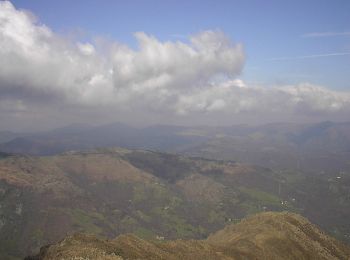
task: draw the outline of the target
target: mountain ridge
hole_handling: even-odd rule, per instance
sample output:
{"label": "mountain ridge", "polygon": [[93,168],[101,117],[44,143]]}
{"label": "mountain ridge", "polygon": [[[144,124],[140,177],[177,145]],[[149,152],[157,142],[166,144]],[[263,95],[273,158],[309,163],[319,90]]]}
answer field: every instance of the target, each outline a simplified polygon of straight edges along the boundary
{"label": "mountain ridge", "polygon": [[50,131],[27,135],[18,135],[13,139],[0,143],[0,151],[11,153],[38,155],[53,155],[72,150],[88,150],[100,147],[112,147],[117,146],[132,149],[156,150],[164,152],[175,152],[190,156],[195,156],[212,159],[222,159],[254,164],[263,166],[277,170],[290,169],[307,172],[317,172],[321,171],[330,172],[350,171],[348,160],[350,153],[350,122],[344,122],[338,123],[327,121],[313,124],[274,123],[256,126],[243,125],[216,127],[192,126],[194,127],[157,125],[143,128],[138,128],[119,123],[97,126],[73,125]]}
{"label": "mountain ridge", "polygon": [[25,258],[25,260],[35,260],[74,259],[80,258],[87,259],[114,259],[118,260],[127,259],[227,259],[331,259],[347,259],[350,255],[350,248],[325,234],[307,220],[299,215],[287,212],[265,212],[247,218],[236,224],[232,224],[202,240],[176,240],[170,241],[156,240],[148,241],[131,234],[121,235],[112,240],[99,239],[91,235],[81,234],[75,234],[67,237],[56,244],[42,247],[38,255]]}
{"label": "mountain ridge", "polygon": [[160,237],[167,239],[201,239],[231,223],[235,223],[249,215],[264,211],[281,211],[286,210],[301,213],[330,234],[344,241],[348,241],[350,210],[348,196],[350,177],[345,173],[338,177],[330,175],[308,175],[292,172],[280,172],[257,166],[235,162],[182,156],[174,154],[140,150],[130,150],[123,148],[111,148],[86,151],[73,151],[53,156],[26,156],[10,155],[0,160],[0,259],[16,259],[35,252],[44,244],[57,242],[69,234],[76,232],[89,232],[99,236],[112,238],[125,233],[133,233],[145,239]]}

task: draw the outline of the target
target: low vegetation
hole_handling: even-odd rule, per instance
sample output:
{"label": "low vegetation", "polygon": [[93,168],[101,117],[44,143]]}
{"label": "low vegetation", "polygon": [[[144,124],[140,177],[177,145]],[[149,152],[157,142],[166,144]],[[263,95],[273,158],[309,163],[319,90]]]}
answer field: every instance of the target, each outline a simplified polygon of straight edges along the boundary
{"label": "low vegetation", "polygon": [[349,183],[346,174],[339,179],[326,176],[304,176],[292,171],[287,172],[273,171],[260,167],[228,161],[219,161],[146,151],[137,151],[122,149],[102,149],[86,152],[72,152],[59,155],[42,157],[12,156],[0,160],[0,259],[20,259],[26,255],[36,253],[42,245],[56,242],[75,232],[89,232],[101,237],[113,238],[121,234],[133,233],[150,241],[177,239],[203,239],[214,232],[249,215],[265,211],[291,211],[301,213],[330,233],[343,241],[347,241],[350,228],[346,216],[350,216],[348,191]]}
{"label": "low vegetation", "polygon": [[99,239],[92,235],[82,234],[75,234],[67,237],[55,245],[43,247],[38,255],[26,258],[26,260],[83,259],[168,259],[172,260],[183,259],[280,259],[296,259],[301,260],[306,259],[310,260],[315,259],[319,260],[326,259],[348,259],[350,252],[350,248],[326,235],[304,218],[298,215],[284,212],[280,213],[267,212],[259,214],[245,219],[237,224],[232,224],[211,235],[205,240],[178,240],[168,241],[144,240],[133,235],[122,235],[112,240]]}

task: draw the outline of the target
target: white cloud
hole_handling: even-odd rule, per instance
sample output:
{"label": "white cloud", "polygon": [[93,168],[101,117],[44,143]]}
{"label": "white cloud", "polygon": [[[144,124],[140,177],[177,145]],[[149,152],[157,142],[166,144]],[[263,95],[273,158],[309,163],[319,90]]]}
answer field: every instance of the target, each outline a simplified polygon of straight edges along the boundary
{"label": "white cloud", "polygon": [[288,86],[280,90],[286,93],[289,97],[290,101],[295,107],[300,109],[301,107],[311,112],[334,112],[342,110],[349,110],[350,106],[350,93],[348,92],[332,91],[322,87],[309,84],[300,84],[296,86]]}
{"label": "white cloud", "polygon": [[206,112],[217,111],[228,112],[234,114],[245,112],[267,115],[274,113],[279,114],[290,115],[298,113],[306,114],[321,113],[329,113],[343,111],[350,111],[350,92],[333,91],[320,86],[305,83],[289,86],[281,86],[268,88],[260,86],[256,86],[242,87],[243,83],[236,80],[209,87],[201,91],[192,92],[191,95],[183,96],[176,105],[178,114],[184,114],[194,112]]}
{"label": "white cloud", "polygon": [[[117,42],[109,42],[108,47],[101,48],[98,44],[90,42],[73,42],[57,34],[30,15],[26,11],[18,10],[9,2],[0,2],[0,101],[8,107],[12,105],[17,112],[30,116],[30,110],[39,119],[40,109],[46,117],[50,115],[50,111],[57,116],[93,110],[100,111],[102,116],[111,117],[125,113],[136,118],[146,115],[166,119],[171,117],[188,118],[202,117],[229,118],[233,115],[248,113],[267,116],[274,113],[279,114],[335,113],[350,110],[349,92],[339,92],[308,84],[300,84],[295,86],[275,87],[249,86],[238,78],[243,68],[245,57],[242,45],[233,43],[222,31],[206,31],[190,36],[187,42],[177,41],[162,42],[155,37],[142,32],[134,33],[139,45],[136,49]],[[0,108],[0,114],[10,113],[11,109],[4,109],[3,104]]]}
{"label": "white cloud", "polygon": [[86,55],[90,56],[88,55],[93,55],[95,53],[95,49],[94,46],[89,43],[77,43],[77,45],[82,54]]}
{"label": "white cloud", "polygon": [[[111,48],[103,54],[99,53],[92,43],[73,43],[57,35],[45,26],[38,23],[24,12],[14,8],[10,2],[0,2],[0,30],[1,48],[0,77],[3,90],[11,85],[22,91],[30,91],[34,94],[46,93],[63,96],[71,102],[78,102],[89,104],[105,102],[114,103],[120,103],[122,99],[154,90],[179,88],[188,89],[197,87],[217,74],[224,74],[230,77],[234,77],[240,73],[244,62],[244,54],[241,45],[232,43],[222,32],[207,31],[191,36],[190,43],[186,44],[182,42],[162,42],[154,37],[141,32],[134,33],[140,47],[136,50],[116,42],[111,44]],[[101,92],[106,95],[101,101]]]}

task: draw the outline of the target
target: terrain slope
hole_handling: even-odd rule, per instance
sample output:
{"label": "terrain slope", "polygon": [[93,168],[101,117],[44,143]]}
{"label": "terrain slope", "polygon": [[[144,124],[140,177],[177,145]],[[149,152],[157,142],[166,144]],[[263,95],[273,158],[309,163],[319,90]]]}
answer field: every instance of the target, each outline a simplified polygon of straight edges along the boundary
{"label": "terrain slope", "polygon": [[307,220],[299,215],[286,212],[279,213],[267,212],[247,218],[236,224],[232,224],[211,235],[205,240],[147,241],[130,234],[118,236],[115,240],[108,240],[100,239],[92,235],[80,234],[75,234],[67,237],[58,243],[50,246],[43,247],[38,255],[26,258],[26,260],[82,259],[168,259],[266,259],[341,259],[350,259],[350,248],[325,234]]}
{"label": "terrain slope", "polygon": [[350,177],[345,173],[340,176],[309,176],[293,172],[280,172],[257,166],[229,161],[211,160],[143,150],[131,150],[119,148],[113,148],[78,152],[68,152],[53,156],[22,156],[7,154],[2,154],[0,161],[0,259],[21,259],[27,255],[35,254],[43,245],[54,243],[76,232],[86,232],[101,237],[114,238],[121,234],[132,233],[143,239],[150,240],[163,237],[168,240],[181,239],[202,239],[230,224],[239,222],[244,217],[263,211],[288,211],[295,212],[307,217],[326,232],[340,240],[349,241],[350,227],[350,202],[349,197]]}

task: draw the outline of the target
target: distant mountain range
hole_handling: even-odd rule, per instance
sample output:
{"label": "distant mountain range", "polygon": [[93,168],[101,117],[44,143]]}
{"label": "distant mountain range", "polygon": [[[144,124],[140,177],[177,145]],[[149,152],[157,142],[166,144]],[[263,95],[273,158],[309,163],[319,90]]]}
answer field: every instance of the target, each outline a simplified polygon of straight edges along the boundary
{"label": "distant mountain range", "polygon": [[228,128],[224,134],[215,137],[198,145],[186,149],[183,153],[193,156],[198,156],[215,159],[235,160],[240,162],[256,164],[278,170],[292,170],[306,172],[339,174],[341,172],[350,172],[350,123],[343,123],[321,122],[323,123],[309,125],[287,124],[272,124],[256,127]]}
{"label": "distant mountain range", "polygon": [[237,224],[232,224],[211,235],[205,240],[181,240],[169,241],[145,240],[130,234],[119,236],[112,240],[104,240],[93,235],[81,234],[75,234],[68,237],[56,244],[43,247],[38,255],[25,258],[27,260],[85,259],[101,259],[112,260],[135,259],[166,259],[170,260],[217,259],[282,259],[309,260],[348,259],[350,255],[350,248],[330,237],[325,234],[300,215],[288,213],[275,213],[269,212],[256,215],[243,220]]}
{"label": "distant mountain range", "polygon": [[159,150],[167,151],[202,143],[210,138],[207,134],[201,135],[186,133],[186,131],[191,131],[191,128],[171,126],[154,126],[141,129],[132,127],[119,123],[112,124],[95,127],[80,125],[73,125],[51,131],[28,135],[18,136],[10,141],[5,142],[0,145],[0,151],[6,152],[36,155],[51,155],[67,151],[89,149],[104,147],[114,147],[116,146],[128,148]]}
{"label": "distant mountain range", "polygon": [[327,172],[338,173],[344,171],[350,171],[350,123],[323,122],[316,124],[302,124],[278,123],[255,126],[242,125],[227,127],[201,127],[163,126],[159,125],[145,128],[135,128],[119,123],[95,127],[77,124],[51,131],[34,134],[21,134],[0,133],[0,151],[4,152],[35,155],[51,155],[72,150],[83,150],[104,147],[113,147],[117,146],[134,149],[156,150],[166,152],[175,152],[183,154],[221,160],[222,159],[255,164],[279,170],[292,169],[300,171]]}
{"label": "distant mountain range", "polygon": [[286,210],[302,214],[334,236],[346,242],[350,242],[350,191],[350,175],[345,172],[340,175],[324,174],[305,174],[295,171],[275,171],[262,167],[230,161],[223,161],[141,150],[131,150],[123,148],[111,148],[77,152],[67,152],[59,155],[38,157],[25,155],[21,156],[3,153],[0,162],[0,259],[18,259],[37,252],[41,246],[50,243],[56,243],[66,236],[75,232],[86,232],[105,237],[113,238],[121,234],[132,233],[144,239],[203,239],[214,232],[249,215],[264,211],[282,211]]}
{"label": "distant mountain range", "polygon": [[27,135],[28,134],[14,133],[10,131],[0,131],[0,143],[3,143],[8,142],[18,137],[22,137]]}

